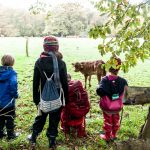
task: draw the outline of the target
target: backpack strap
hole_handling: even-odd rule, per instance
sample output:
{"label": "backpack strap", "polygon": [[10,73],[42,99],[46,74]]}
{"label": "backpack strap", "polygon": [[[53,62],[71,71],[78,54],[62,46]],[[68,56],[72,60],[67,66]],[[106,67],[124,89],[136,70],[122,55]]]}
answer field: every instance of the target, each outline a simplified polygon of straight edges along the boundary
{"label": "backpack strap", "polygon": [[[76,95],[78,100],[81,100],[81,92],[78,87],[80,83],[80,86],[82,87],[81,83],[78,79],[76,82],[75,80],[74,87],[75,91],[74,92]],[[81,89],[81,88],[80,88],[80,89]]]}
{"label": "backpack strap", "polygon": [[47,53],[51,56],[52,56],[53,61],[53,65],[54,73],[53,72],[54,76],[54,80],[56,85],[56,87],[60,89],[60,98],[62,95],[62,105],[65,106],[65,102],[64,91],[63,92],[62,86],[60,80],[59,70],[58,65],[58,61],[56,55],[52,52]]}
{"label": "backpack strap", "polygon": [[54,74],[55,73],[52,74],[50,78],[48,78],[44,70],[43,72],[47,80],[51,80]]}
{"label": "backpack strap", "polygon": [[[62,96],[62,106],[65,106],[65,101],[64,92],[62,88],[60,90],[60,98]],[[62,95],[61,94],[62,92]]]}
{"label": "backpack strap", "polygon": [[57,88],[61,88],[62,86],[61,85],[60,78],[58,65],[58,61],[56,55],[52,52],[47,53],[51,56],[52,56],[53,62],[53,66],[54,72],[53,70],[54,74],[54,80]]}

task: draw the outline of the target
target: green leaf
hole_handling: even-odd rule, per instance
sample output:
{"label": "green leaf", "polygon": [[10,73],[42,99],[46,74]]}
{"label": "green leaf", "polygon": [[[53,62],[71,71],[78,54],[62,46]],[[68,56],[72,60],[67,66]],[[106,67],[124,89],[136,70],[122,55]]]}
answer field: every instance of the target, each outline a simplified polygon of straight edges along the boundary
{"label": "green leaf", "polygon": [[122,2],[122,0],[117,0],[118,3]]}
{"label": "green leaf", "polygon": [[108,34],[111,34],[111,30],[108,26],[106,29]]}

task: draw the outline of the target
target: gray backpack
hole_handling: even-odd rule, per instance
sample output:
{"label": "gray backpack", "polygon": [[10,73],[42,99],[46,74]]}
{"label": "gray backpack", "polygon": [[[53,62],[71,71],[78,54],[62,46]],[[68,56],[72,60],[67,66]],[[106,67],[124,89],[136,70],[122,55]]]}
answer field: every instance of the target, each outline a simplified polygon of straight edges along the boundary
{"label": "gray backpack", "polygon": [[[48,53],[52,56],[53,60],[53,62],[54,72],[50,78],[49,79],[44,71],[43,72],[47,80],[46,81],[42,91],[41,90],[41,86],[40,89],[40,110],[41,110],[45,113],[51,112],[56,110],[60,108],[61,106],[65,106],[64,95],[64,93],[60,82],[59,75],[58,64],[56,56],[52,53]],[[54,75],[54,82],[52,79]]]}

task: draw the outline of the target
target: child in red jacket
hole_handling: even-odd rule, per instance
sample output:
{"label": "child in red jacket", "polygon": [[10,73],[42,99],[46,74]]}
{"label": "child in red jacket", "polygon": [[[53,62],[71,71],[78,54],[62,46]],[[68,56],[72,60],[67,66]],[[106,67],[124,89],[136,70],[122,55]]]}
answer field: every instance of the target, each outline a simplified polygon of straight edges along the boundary
{"label": "child in red jacket", "polygon": [[69,93],[69,99],[67,104],[63,110],[62,109],[61,116],[61,126],[62,130],[66,133],[70,133],[70,129],[76,129],[77,133],[77,137],[84,137],[86,136],[85,127],[85,117],[88,112],[89,112],[90,106],[87,92],[85,90],[82,85],[81,81],[77,80],[71,80],[71,75],[69,74],[66,76],[68,77]]}

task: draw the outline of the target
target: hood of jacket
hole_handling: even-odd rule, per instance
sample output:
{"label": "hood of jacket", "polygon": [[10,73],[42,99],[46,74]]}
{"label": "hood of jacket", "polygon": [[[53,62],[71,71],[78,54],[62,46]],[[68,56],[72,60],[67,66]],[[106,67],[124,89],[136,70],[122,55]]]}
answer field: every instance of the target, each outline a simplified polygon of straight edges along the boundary
{"label": "hood of jacket", "polygon": [[4,81],[10,78],[11,75],[16,74],[12,67],[6,66],[0,66],[0,81]]}

